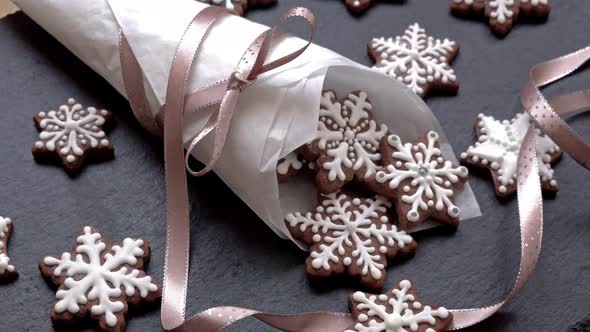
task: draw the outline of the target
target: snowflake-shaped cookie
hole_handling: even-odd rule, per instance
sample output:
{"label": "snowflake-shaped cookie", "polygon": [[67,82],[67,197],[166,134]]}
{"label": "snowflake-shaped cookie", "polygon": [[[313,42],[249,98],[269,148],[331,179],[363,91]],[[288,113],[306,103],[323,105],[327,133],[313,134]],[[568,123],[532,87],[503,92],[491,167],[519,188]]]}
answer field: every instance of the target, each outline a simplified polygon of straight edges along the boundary
{"label": "snowflake-shaped cookie", "polygon": [[54,322],[63,322],[73,318],[84,318],[90,316],[94,319],[99,321],[100,328],[105,331],[122,331],[125,326],[125,319],[128,309],[128,303],[135,304],[154,301],[161,296],[160,288],[150,276],[146,276],[142,269],[149,259],[149,243],[145,240],[126,238],[121,244],[109,245],[102,238],[101,234],[87,225],[78,237],[73,251],[64,253],[60,256],[47,256],[39,262],[39,267],[44,276],[59,288],[56,294],[56,300],[52,305],[51,317]]}
{"label": "snowflake-shaped cookie", "polygon": [[444,159],[438,143],[439,135],[431,130],[426,136],[415,143],[409,143],[403,144],[399,136],[393,135],[384,138],[381,146],[383,157],[383,169],[377,172],[376,176],[368,181],[369,186],[379,193],[395,200],[399,223],[401,228],[406,229],[411,228],[423,222],[426,218],[431,217],[447,224],[459,224],[460,208],[454,204],[452,199],[456,191],[467,181],[468,171],[466,167],[454,167],[451,162]]}
{"label": "snowflake-shaped cookie", "polygon": [[412,332],[416,331],[425,332],[433,332],[444,331],[451,323],[453,319],[452,313],[443,307],[423,305],[418,299],[415,289],[410,280],[402,280],[397,287],[385,294],[376,295],[360,292],[356,292],[349,297],[349,304],[352,314],[356,321],[355,325],[344,332]]}
{"label": "snowflake-shaped cookie", "polygon": [[[496,194],[500,196],[508,196],[517,191],[517,162],[522,142],[531,122],[528,113],[518,113],[512,120],[499,121],[490,116],[479,114],[475,125],[478,141],[474,146],[470,146],[467,151],[461,154],[462,161],[467,164],[488,168],[491,172],[494,183]],[[556,144],[538,128],[535,128],[537,154],[538,160],[543,161],[538,165],[543,189],[555,192],[559,191],[559,186],[554,177],[554,171],[550,165],[562,156],[562,152]]]}
{"label": "snowflake-shaped cookie", "polygon": [[403,35],[392,38],[373,38],[368,45],[369,54],[376,64],[373,69],[396,78],[407,86],[414,92],[423,98],[432,90],[448,93],[457,93],[459,86],[456,75],[450,65],[459,51],[459,44],[448,39],[441,40],[428,36],[423,28],[416,23],[409,26]]}
{"label": "snowflake-shaped cookie", "polygon": [[384,124],[378,125],[373,118],[372,111],[373,107],[366,92],[361,91],[348,94],[347,98],[341,104],[337,99],[335,93],[331,91],[327,91],[322,94],[320,106],[320,116],[318,127],[317,138],[302,149],[306,160],[317,160],[316,164],[317,170],[316,179],[319,189],[322,193],[331,193],[339,191],[342,186],[354,178],[363,179],[370,177],[377,171],[381,156],[379,152],[379,143],[381,139],[387,132],[387,128]]}
{"label": "snowflake-shaped cookie", "polygon": [[19,275],[16,271],[14,266],[10,263],[10,259],[7,252],[7,244],[10,236],[13,230],[13,226],[12,222],[10,218],[5,218],[0,216],[0,281],[9,281],[14,279]]}
{"label": "snowflake-shaped cookie", "polygon": [[344,194],[330,194],[321,198],[321,202],[314,212],[289,214],[286,218],[286,223],[293,237],[310,245],[310,256],[306,261],[306,272],[313,277],[325,277],[346,272],[352,276],[359,278],[364,285],[376,289],[381,287],[385,279],[386,273],[387,258],[391,258],[400,253],[409,253],[415,250],[416,244],[411,236],[400,230],[390,222],[387,212],[391,205],[384,197],[378,196],[371,198],[351,198]]}
{"label": "snowflake-shaped cookie", "polygon": [[41,112],[34,116],[34,122],[40,134],[32,149],[34,157],[39,160],[61,160],[67,172],[76,172],[80,170],[86,158],[93,157],[104,159],[111,159],[114,154],[114,149],[110,140],[106,135],[104,131],[110,124],[112,116],[110,112],[92,107],[85,108],[71,97],[66,104],[59,107],[58,111]]}
{"label": "snowflake-shaped cookie", "polygon": [[499,36],[505,36],[512,28],[515,22],[521,17],[539,19],[546,19],[550,13],[551,7],[548,0],[450,0],[451,12],[457,15],[466,16],[485,17],[488,21],[489,27]]}
{"label": "snowflake-shaped cookie", "polygon": [[242,16],[248,8],[259,6],[268,6],[276,3],[278,0],[196,0],[210,5],[214,5],[222,7],[233,12],[238,15]]}

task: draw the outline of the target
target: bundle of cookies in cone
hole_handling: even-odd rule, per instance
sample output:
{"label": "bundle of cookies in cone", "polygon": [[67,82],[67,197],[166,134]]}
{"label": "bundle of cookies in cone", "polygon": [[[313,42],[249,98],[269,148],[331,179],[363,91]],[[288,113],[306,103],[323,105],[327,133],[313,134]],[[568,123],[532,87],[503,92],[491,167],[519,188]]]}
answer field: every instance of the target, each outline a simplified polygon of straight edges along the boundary
{"label": "bundle of cookies in cone", "polygon": [[318,127],[316,138],[280,160],[276,170],[280,182],[288,181],[290,177],[303,173],[313,176],[319,192],[319,201],[315,211],[291,213],[284,219],[292,236],[310,246],[310,255],[306,262],[306,270],[309,276],[320,278],[345,274],[360,280],[361,284],[372,289],[380,289],[385,281],[387,260],[401,254],[411,254],[416,248],[416,243],[408,232],[429,218],[444,224],[458,225],[461,211],[454,201],[455,193],[467,182],[468,172],[467,167],[454,165],[443,157],[439,144],[439,134],[434,131],[425,132],[422,137],[412,142],[405,142],[374,117],[373,106],[367,93],[363,91],[354,91],[340,99],[333,91],[324,91],[321,96]]}

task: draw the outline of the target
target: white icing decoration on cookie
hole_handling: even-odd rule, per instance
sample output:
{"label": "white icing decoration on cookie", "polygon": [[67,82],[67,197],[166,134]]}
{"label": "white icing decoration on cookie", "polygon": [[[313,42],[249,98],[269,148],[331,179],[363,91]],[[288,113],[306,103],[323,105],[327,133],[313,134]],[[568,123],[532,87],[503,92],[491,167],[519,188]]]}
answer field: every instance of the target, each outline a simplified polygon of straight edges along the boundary
{"label": "white icing decoration on cookie", "polygon": [[401,197],[401,202],[412,205],[411,209],[407,214],[407,218],[411,223],[420,220],[420,209],[425,211],[432,207],[438,211],[442,211],[446,208],[447,215],[457,219],[461,211],[450,199],[454,194],[454,190],[448,187],[468,175],[468,170],[464,166],[454,167],[450,161],[440,160],[441,150],[434,145],[440,137],[436,132],[432,131],[427,134],[427,145],[421,142],[417,144],[407,143],[403,145],[399,136],[391,135],[387,138],[388,144],[395,149],[391,157],[404,161],[403,166],[388,165],[376,174],[376,180],[380,183],[387,183],[391,189],[395,189],[405,180],[411,180],[409,188],[404,187],[403,191],[408,192],[415,187],[415,191],[412,195],[406,194]]}
{"label": "white icing decoration on cookie", "polygon": [[[443,307],[439,307],[435,310],[429,306],[424,306],[409,292],[412,285],[409,280],[402,280],[399,284],[399,289],[394,289],[386,295],[380,295],[366,294],[362,292],[354,292],[353,298],[356,309],[364,312],[357,317],[357,322],[353,330],[347,330],[344,332],[403,332],[418,331],[418,327],[422,324],[427,324],[435,328],[438,319],[446,319],[449,315],[449,311]],[[390,305],[386,306],[376,301],[385,301]],[[424,331],[436,331],[429,328]]]}
{"label": "white icing decoration on cookie", "polygon": [[514,11],[510,8],[515,5],[515,0],[493,0],[488,2],[491,9],[489,16],[493,19],[497,20],[498,22],[502,24],[509,20],[514,16]]}
{"label": "white icing decoration on cookie", "polygon": [[373,38],[370,43],[378,61],[373,68],[378,71],[394,77],[402,82],[418,95],[423,95],[427,84],[437,81],[443,84],[457,81],[454,71],[449,64],[450,58],[456,46],[455,41],[435,39],[426,35],[425,30],[415,23],[406,30],[403,35],[392,38]]}
{"label": "white icing decoration on cookie", "polygon": [[[381,223],[378,227],[371,219],[383,221],[388,209],[392,205],[383,196],[376,196],[372,199],[368,198],[363,201],[351,201],[345,194],[333,194],[324,196],[321,205],[317,208],[315,213],[309,212],[304,215],[297,213],[287,215],[286,220],[292,228],[298,227],[303,232],[309,228],[314,233],[321,236],[317,242],[321,242],[318,251],[311,251],[312,265],[315,269],[331,270],[331,265],[340,263],[341,258],[346,266],[353,264],[362,267],[362,275],[370,274],[374,279],[381,279],[385,266],[380,261],[384,253],[376,250],[382,246],[389,248],[396,247],[403,248],[413,242],[412,237],[392,224]],[[351,256],[345,256],[347,249],[351,250]],[[321,213],[325,211],[329,214],[326,218]],[[375,243],[379,244],[376,248]]]}
{"label": "white icing decoration on cookie", "polygon": [[[158,286],[153,283],[151,276],[141,276],[141,271],[137,269],[129,269],[126,264],[133,265],[137,263],[137,259],[145,254],[142,249],[143,241],[126,238],[121,246],[116,245],[112,247],[110,251],[105,252],[106,245],[101,238],[101,234],[93,231],[90,227],[86,226],[83,234],[77,237],[76,256],[74,257],[68,252],[62,254],[60,259],[49,256],[45,257],[43,261],[46,266],[54,267],[54,275],[59,276],[65,272],[69,277],[63,282],[64,288],[60,288],[56,294],[57,301],[54,307],[55,312],[60,313],[67,311],[71,313],[77,313],[80,309],[79,305],[92,301],[97,302],[89,309],[94,316],[103,316],[108,326],[113,327],[118,323],[116,314],[124,309],[124,303],[113,299],[121,296],[123,287],[126,296],[133,296],[138,292],[143,299],[150,293],[158,290]],[[77,275],[76,279],[71,277]]]}
{"label": "white icing decoration on cookie", "polygon": [[[513,184],[517,177],[517,167],[518,157],[523,140],[530,124],[530,118],[527,112],[517,114],[511,121],[503,121],[495,120],[493,116],[478,115],[478,125],[479,131],[478,144],[469,147],[461,158],[475,162],[485,159],[491,162],[491,167],[498,175],[499,185],[498,189],[501,193],[505,193],[508,185]],[[543,134],[539,128],[535,128],[535,136],[537,155],[539,161],[539,174],[543,182],[547,182],[552,186],[557,186],[557,181],[554,180],[554,171],[551,167],[550,161],[554,155],[560,151],[559,147],[547,136]]]}
{"label": "white icing decoration on cookie", "polygon": [[40,131],[39,139],[35,144],[36,149],[45,147],[48,151],[58,151],[60,155],[64,156],[66,162],[71,163],[75,161],[85,153],[84,146],[87,145],[92,148],[98,148],[99,144],[105,147],[109,145],[109,141],[104,132],[99,127],[105,124],[107,111],[103,110],[99,112],[96,108],[90,107],[85,109],[71,97],[67,104],[60,106],[57,111],[43,112],[38,113]]}
{"label": "white icing decoration on cookie", "polygon": [[276,169],[278,174],[282,175],[286,175],[290,169],[299,170],[303,167],[303,162],[299,160],[298,155],[296,152],[291,152],[278,162]]}
{"label": "white icing decoration on cookie", "polygon": [[[12,222],[10,218],[5,218],[0,216],[0,249],[5,248],[8,229],[9,226]],[[0,253],[0,276],[6,272],[15,272],[15,267],[10,264],[10,259],[5,253]]]}
{"label": "white icing decoration on cookie", "polygon": [[357,94],[349,94],[343,105],[336,101],[334,93],[329,91],[323,93],[321,98],[320,119],[318,126],[317,143],[319,148],[326,151],[326,155],[332,159],[322,164],[322,168],[328,171],[328,180],[333,181],[337,180],[344,181],[346,177],[344,171],[345,167],[357,171],[364,167],[366,170],[362,176],[367,178],[374,174],[378,168],[376,162],[380,160],[381,156],[378,150],[380,140],[387,131],[387,127],[382,124],[378,127],[377,123],[370,119],[368,111],[372,111],[372,106],[368,101],[366,92],[361,92]]}
{"label": "white icing decoration on cookie", "polygon": [[525,4],[530,2],[532,6],[548,5],[549,4],[548,0],[520,0],[521,3]]}

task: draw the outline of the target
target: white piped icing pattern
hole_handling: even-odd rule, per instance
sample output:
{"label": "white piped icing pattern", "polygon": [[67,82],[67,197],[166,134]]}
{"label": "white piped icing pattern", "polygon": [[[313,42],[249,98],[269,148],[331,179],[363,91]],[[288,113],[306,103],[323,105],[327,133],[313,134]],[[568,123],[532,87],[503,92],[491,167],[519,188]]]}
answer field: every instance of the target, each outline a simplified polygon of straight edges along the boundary
{"label": "white piped icing pattern", "polygon": [[376,64],[372,67],[378,71],[394,77],[409,87],[412,91],[421,96],[427,94],[427,86],[433,84],[446,85],[450,83],[456,84],[457,78],[449,63],[455,56],[458,46],[455,42],[448,39],[441,40],[428,36],[423,28],[416,23],[407,28],[403,35],[392,38],[381,37],[372,39],[369,45],[376,60]]}
{"label": "white piped icing pattern", "polygon": [[92,149],[111,149],[111,143],[102,128],[109,113],[105,110],[99,110],[93,107],[84,108],[71,97],[66,104],[59,107],[57,111],[53,110],[49,112],[41,112],[37,114],[36,121],[40,130],[39,138],[34,145],[34,150],[54,152],[57,153],[65,164],[73,164],[84,158],[87,150]]}
{"label": "white piped icing pattern", "polygon": [[278,174],[282,175],[286,175],[289,171],[291,169],[297,170],[301,170],[303,166],[303,162],[299,160],[299,156],[296,152],[292,152],[288,154],[278,162],[276,169]]}
{"label": "white piped icing pattern", "polygon": [[340,265],[349,266],[354,265],[360,269],[362,276],[370,276],[376,280],[383,279],[385,274],[384,257],[393,250],[402,249],[414,244],[412,237],[389,222],[387,211],[392,205],[383,196],[376,196],[372,198],[350,198],[344,194],[331,194],[323,197],[321,204],[317,207],[315,212],[289,214],[286,218],[287,225],[303,233],[310,232],[311,244],[311,265],[314,269],[329,271],[336,269]]}
{"label": "white piped icing pattern", "polygon": [[0,216],[0,251],[3,251],[0,254],[0,277],[6,273],[15,272],[15,267],[10,264],[10,259],[7,254],[5,254],[6,250],[7,240],[6,242],[8,236],[9,226],[12,222],[10,218],[5,218]]}
{"label": "white piped icing pattern", "polygon": [[365,170],[361,176],[367,178],[374,174],[378,168],[377,164],[380,160],[379,145],[380,139],[387,133],[387,128],[384,124],[379,125],[373,120],[370,112],[373,107],[369,100],[366,92],[350,93],[342,104],[336,100],[334,92],[329,91],[323,93],[321,99],[320,116],[316,141],[319,149],[323,151],[329,160],[320,164],[319,168],[327,171],[329,181],[346,181],[345,169],[351,169],[356,172],[364,168]]}
{"label": "white piped icing pattern", "polygon": [[121,312],[125,306],[121,300],[138,294],[142,298],[147,297],[149,293],[158,291],[158,287],[151,278],[138,269],[130,268],[125,265],[135,266],[144,254],[142,247],[144,243],[141,239],[126,238],[121,245],[114,245],[108,251],[100,233],[95,232],[87,225],[83,230],[83,234],[78,237],[74,257],[68,252],[63,253],[60,258],[48,256],[43,259],[44,266],[53,268],[53,275],[57,277],[68,276],[56,294],[57,301],[53,304],[56,313],[70,312],[74,314],[80,312],[80,306],[92,301],[96,303],[89,308],[93,316],[97,316],[104,320],[109,327],[115,327],[118,322],[117,314]]}
{"label": "white piped icing pattern", "polygon": [[[517,114],[512,120],[500,121],[491,116],[479,114],[477,124],[479,136],[474,146],[470,146],[460,157],[467,162],[490,167],[498,182],[497,189],[499,193],[508,194],[514,191],[517,178],[517,162],[522,142],[530,124],[530,118],[527,112]],[[535,137],[538,160],[542,161],[539,165],[539,174],[545,187],[557,187],[558,183],[554,178],[554,171],[551,167],[551,163],[556,155],[560,153],[560,148],[538,128],[535,128]]]}
{"label": "white piped icing pattern", "polygon": [[442,307],[434,308],[419,302],[415,293],[409,280],[402,280],[396,288],[385,294],[377,295],[360,292],[355,292],[352,296],[351,305],[354,309],[356,323],[353,328],[347,330],[344,332],[403,332],[420,331],[432,332],[443,331],[450,322],[452,317],[450,312],[446,308]]}
{"label": "white piped icing pattern", "polygon": [[417,144],[408,143],[403,144],[399,136],[393,135],[388,136],[387,143],[394,148],[391,156],[396,160],[393,164],[385,165],[383,169],[376,174],[376,182],[385,183],[392,189],[398,188],[402,182],[410,184],[402,188],[405,194],[401,196],[401,203],[412,205],[407,214],[407,221],[416,222],[421,219],[421,213],[430,209],[438,211],[444,211],[453,218],[458,218],[460,214],[460,208],[454,204],[451,199],[455,193],[452,186],[468,175],[468,169],[462,166],[454,167],[450,161],[444,160],[440,149],[436,145],[440,136],[433,130],[426,135],[427,145],[421,142]]}

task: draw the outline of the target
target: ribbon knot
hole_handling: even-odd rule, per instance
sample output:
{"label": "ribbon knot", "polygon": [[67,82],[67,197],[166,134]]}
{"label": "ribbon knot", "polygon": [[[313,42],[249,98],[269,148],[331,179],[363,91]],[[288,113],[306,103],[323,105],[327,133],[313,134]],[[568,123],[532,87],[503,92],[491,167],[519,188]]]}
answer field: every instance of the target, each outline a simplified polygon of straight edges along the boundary
{"label": "ribbon knot", "polygon": [[237,90],[241,91],[246,87],[254,82],[254,80],[249,80],[244,78],[244,77],[240,72],[236,71],[235,71],[230,75],[228,86],[228,90]]}

